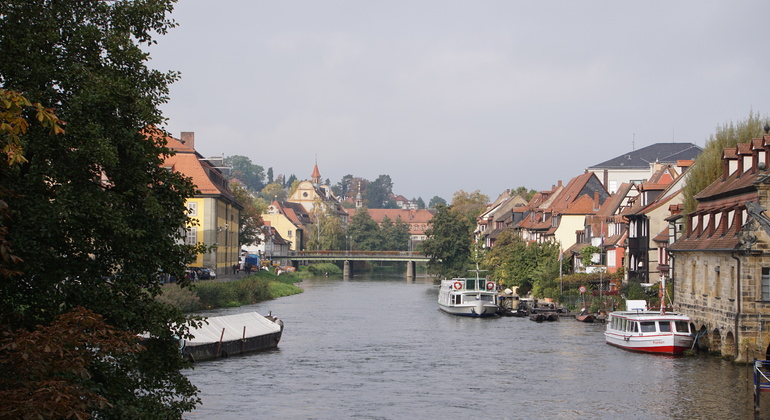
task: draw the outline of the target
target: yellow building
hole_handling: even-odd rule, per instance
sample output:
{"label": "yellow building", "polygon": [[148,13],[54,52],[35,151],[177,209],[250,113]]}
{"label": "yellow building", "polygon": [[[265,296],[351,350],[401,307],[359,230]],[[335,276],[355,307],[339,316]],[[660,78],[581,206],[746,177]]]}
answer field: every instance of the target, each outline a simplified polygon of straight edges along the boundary
{"label": "yellow building", "polygon": [[188,212],[194,223],[188,227],[186,240],[187,244],[202,244],[211,249],[197,256],[197,260],[191,266],[212,268],[220,275],[227,273],[238,260],[240,251],[238,234],[240,211],[244,208],[235,199],[224,176],[221,171],[194,150],[194,132],[182,132],[181,139],[166,137],[168,147],[176,152],[175,156],[168,157],[164,162],[164,167],[181,173],[191,178],[199,193],[187,201]]}

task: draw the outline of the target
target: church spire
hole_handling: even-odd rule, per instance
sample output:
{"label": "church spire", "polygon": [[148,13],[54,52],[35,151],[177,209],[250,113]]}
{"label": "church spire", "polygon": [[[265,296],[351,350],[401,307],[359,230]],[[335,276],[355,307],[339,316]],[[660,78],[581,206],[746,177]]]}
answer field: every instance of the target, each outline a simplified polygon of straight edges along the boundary
{"label": "church spire", "polygon": [[321,177],[320,172],[317,165],[317,160],[316,162],[311,176],[311,180],[314,184],[319,185],[320,185],[321,181]]}

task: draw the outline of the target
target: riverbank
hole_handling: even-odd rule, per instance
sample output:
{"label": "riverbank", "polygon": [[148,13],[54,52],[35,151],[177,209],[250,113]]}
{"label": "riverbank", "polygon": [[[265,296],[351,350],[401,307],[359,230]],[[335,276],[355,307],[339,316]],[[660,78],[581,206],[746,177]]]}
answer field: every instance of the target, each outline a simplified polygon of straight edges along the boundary
{"label": "riverbank", "polygon": [[158,299],[177,307],[186,312],[193,312],[215,308],[236,307],[302,293],[303,290],[294,284],[302,280],[301,276],[290,273],[284,273],[279,275],[266,271],[261,271],[242,277],[235,275],[208,281],[199,281],[193,284],[193,289],[184,289],[174,283],[164,284],[163,293]]}

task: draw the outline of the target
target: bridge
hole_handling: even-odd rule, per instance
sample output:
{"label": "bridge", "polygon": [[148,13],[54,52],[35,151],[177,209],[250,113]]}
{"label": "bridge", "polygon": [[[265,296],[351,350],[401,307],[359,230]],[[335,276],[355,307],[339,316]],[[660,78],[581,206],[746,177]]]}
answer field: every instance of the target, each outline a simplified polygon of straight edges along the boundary
{"label": "bridge", "polygon": [[350,261],[396,261],[407,262],[407,278],[414,278],[415,262],[420,261],[429,261],[429,257],[419,252],[409,251],[344,251],[321,250],[317,251],[289,251],[286,257],[294,261],[344,261],[343,274],[344,277],[350,277]]}

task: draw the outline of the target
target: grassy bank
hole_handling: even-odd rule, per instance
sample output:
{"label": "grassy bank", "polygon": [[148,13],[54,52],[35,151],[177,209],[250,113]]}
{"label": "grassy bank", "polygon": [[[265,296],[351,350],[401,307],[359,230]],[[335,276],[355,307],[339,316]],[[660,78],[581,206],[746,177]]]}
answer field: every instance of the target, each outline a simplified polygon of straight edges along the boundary
{"label": "grassy bank", "polygon": [[226,307],[234,307],[256,303],[303,292],[294,283],[301,281],[300,277],[287,274],[278,275],[265,271],[261,271],[242,279],[230,281],[205,281],[195,283],[192,290],[180,288],[177,284],[165,284],[163,290],[163,294],[158,299],[178,307],[187,313],[207,309]]}

